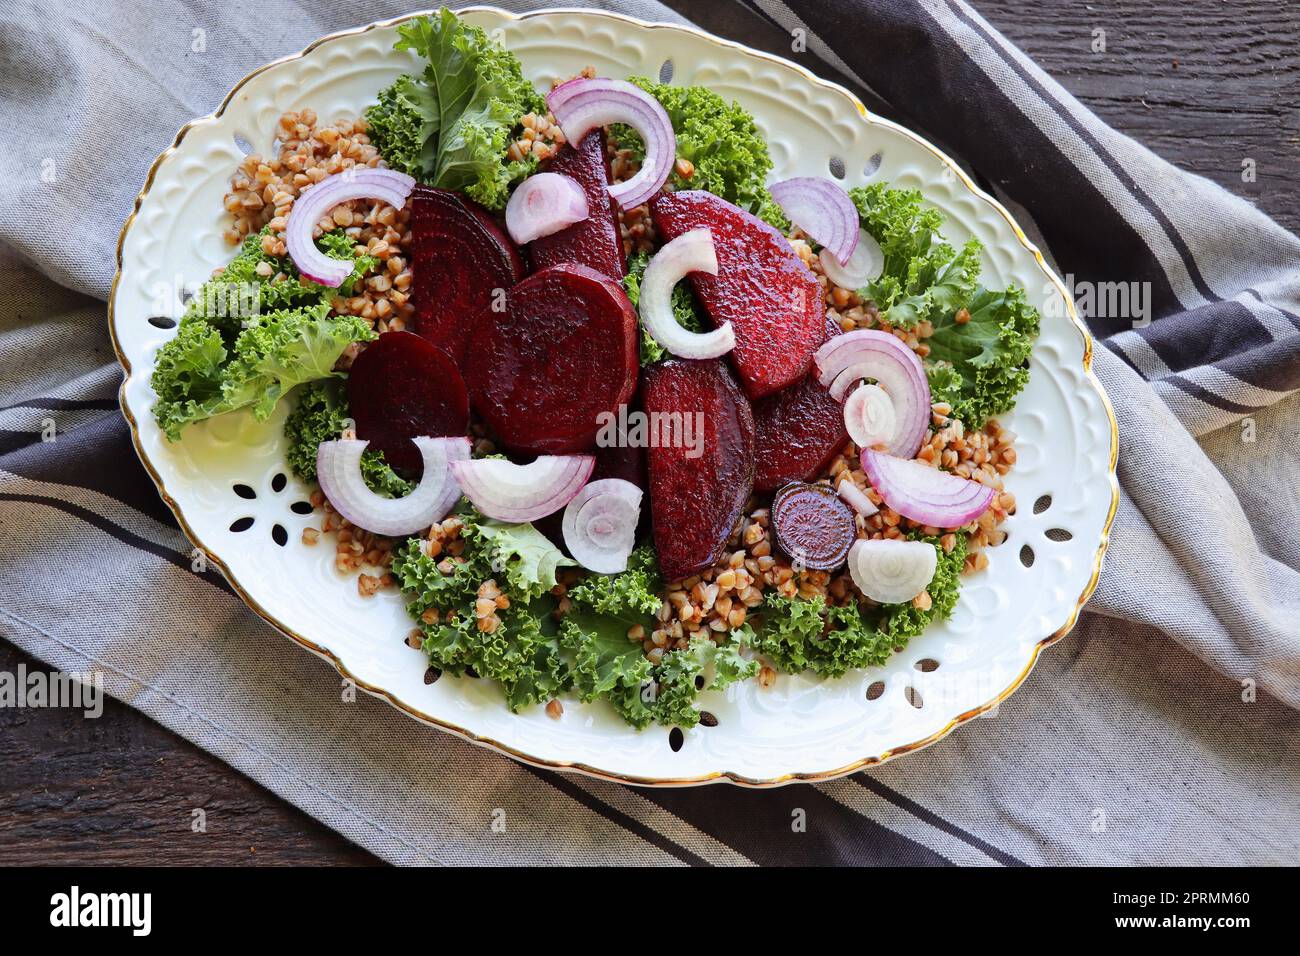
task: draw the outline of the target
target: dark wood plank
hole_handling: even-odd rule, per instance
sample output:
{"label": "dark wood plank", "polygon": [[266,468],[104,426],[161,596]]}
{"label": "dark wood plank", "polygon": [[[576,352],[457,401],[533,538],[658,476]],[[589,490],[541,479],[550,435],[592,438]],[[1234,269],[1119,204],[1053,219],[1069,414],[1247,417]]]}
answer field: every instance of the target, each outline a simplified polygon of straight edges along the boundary
{"label": "dark wood plank", "polygon": [[[81,711],[49,708],[0,709],[0,865],[125,864],[189,865],[194,864],[327,864],[362,865],[379,863],[374,857],[221,762],[127,706],[109,698],[99,719],[86,719]],[[30,671],[45,668],[7,643],[0,642],[0,670],[14,673],[21,663]],[[194,833],[191,828],[195,808],[206,811],[206,833]]]}
{"label": "dark wood plank", "polygon": [[[1209,178],[1253,202],[1290,229],[1300,228],[1300,180],[1296,156],[1300,143],[1300,6],[1290,0],[1095,0],[1087,5],[1071,0],[979,0],[978,9],[1107,122],[1133,136],[1176,165]],[[70,863],[274,863],[373,864],[374,858],[214,758],[127,707],[109,700],[101,719],[89,722],[70,710],[0,710],[0,865]],[[707,30],[788,56],[788,41],[759,18],[736,5],[695,0],[667,1]],[[37,664],[0,641],[0,671]],[[191,813],[198,806],[207,810],[207,834],[191,833]],[[1255,159],[1257,182],[1241,180],[1242,160]],[[1092,52],[1095,29],[1106,30],[1106,51]]]}

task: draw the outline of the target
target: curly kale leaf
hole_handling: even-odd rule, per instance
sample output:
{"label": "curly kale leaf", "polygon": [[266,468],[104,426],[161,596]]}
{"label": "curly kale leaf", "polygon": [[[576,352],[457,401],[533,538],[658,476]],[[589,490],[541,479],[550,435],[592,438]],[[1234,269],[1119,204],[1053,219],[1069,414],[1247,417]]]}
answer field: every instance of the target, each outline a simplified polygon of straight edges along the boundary
{"label": "curly kale leaf", "polygon": [[[155,418],[170,440],[178,440],[184,425],[248,406],[260,421],[269,417],[280,398],[299,383],[334,376],[333,367],[348,344],[376,337],[367,324],[356,316],[330,316],[330,304],[339,291],[300,278],[290,259],[266,255],[260,243],[264,232],[248,236],[236,257],[220,274],[207,281],[189,302],[175,337],[160,348],[150,382],[159,399],[154,408]],[[354,258],[354,245],[340,232],[325,234],[317,243],[328,255],[345,260]],[[357,259],[345,288],[372,269],[376,260],[365,255]],[[268,277],[257,271],[263,262],[272,268]]]}
{"label": "curly kale leaf", "polygon": [[545,536],[530,523],[509,524],[486,518],[467,523],[463,536],[487,554],[486,558],[497,575],[505,574],[504,586],[498,576],[498,583],[513,601],[531,602],[557,585],[556,572],[561,566],[576,566],[577,562],[567,557]]}
{"label": "curly kale leaf", "polygon": [[410,174],[430,186],[460,191],[491,210],[503,209],[511,186],[535,168],[535,158],[513,163],[505,156],[522,114],[544,111],[544,101],[523,76],[521,66],[512,53],[490,39],[481,28],[468,25],[445,7],[433,16],[417,17],[399,26],[395,50],[412,50],[427,60],[420,77],[404,75],[379,94],[378,101],[365,112],[372,140],[390,166]]}
{"label": "curly kale leaf", "polygon": [[[321,442],[338,439],[348,422],[346,393],[343,382],[338,380],[324,380],[307,384],[298,390],[295,407],[286,419],[284,431],[288,445],[287,458],[295,475],[307,482],[316,482],[317,449]],[[361,458],[362,475],[370,489],[385,497],[402,497],[413,491],[413,484],[399,476],[385,460],[381,451],[366,449]]]}
{"label": "curly kale leaf", "polygon": [[877,304],[882,322],[910,329],[925,320],[935,321],[944,315],[950,316],[970,299],[976,288],[980,267],[980,243],[972,239],[959,251],[937,237],[944,218],[937,210],[923,206],[920,191],[892,189],[878,183],[850,189],[850,195],[858,209],[862,225],[880,244],[884,259],[881,275],[860,291]]}
{"label": "curly kale leaf", "polygon": [[662,602],[659,594],[662,584],[653,547],[646,544],[635,549],[629,559],[627,571],[613,575],[590,575],[568,590],[568,597],[576,606],[601,614],[614,615],[631,620],[656,613]]}
{"label": "curly kale leaf", "polygon": [[760,666],[759,661],[746,659],[740,652],[741,644],[731,639],[719,644],[706,637],[694,637],[685,648],[672,651],[665,655],[655,672],[656,688],[653,707],[656,719],[660,724],[693,727],[699,722],[700,712],[693,704],[701,690],[722,690],[734,682],[756,676]]}
{"label": "curly kale leaf", "polygon": [[[764,137],[751,114],[734,101],[729,103],[716,93],[702,86],[678,86],[656,83],[644,77],[631,77],[630,81],[658,99],[670,117],[677,141],[677,155],[693,164],[694,171],[688,180],[675,169],[669,180],[674,189],[704,189],[752,213],[784,233],[790,229],[789,221],[764,185],[773,166]],[[638,134],[627,126],[617,126],[614,131],[621,147],[630,149],[638,160],[644,159],[644,146]]]}
{"label": "curly kale leaf", "polygon": [[823,676],[838,677],[850,669],[882,665],[896,649],[924,631],[931,622],[948,618],[956,603],[960,586],[959,577],[966,553],[965,535],[957,533],[957,545],[946,555],[936,540],[920,538],[936,548],[938,558],[936,572],[928,588],[932,601],[931,609],[921,610],[908,603],[865,609],[855,603],[844,606],[828,606],[823,598],[786,598],[770,592],[761,607],[756,628],[746,626],[742,640],[769,659],[780,671],[795,672],[810,669]]}
{"label": "curly kale leaf", "polygon": [[[934,334],[929,338],[932,394],[936,400],[949,401],[954,413],[970,429],[981,429],[989,418],[1009,411],[1028,380],[1028,359],[1039,330],[1039,312],[1025,301],[1023,289],[1012,287],[1002,293],[979,288],[966,305],[970,320],[959,324],[952,315],[944,315],[934,320]],[[949,367],[957,374],[940,372]]]}
{"label": "curly kale leaf", "polygon": [[[674,286],[671,299],[674,316],[683,327],[694,332],[705,332],[709,328],[702,309],[688,282],[679,282]],[[640,289],[650,257],[647,251],[638,251],[629,260],[623,282],[626,293],[634,308],[639,308]],[[643,367],[665,358],[666,351],[641,324],[640,360]]]}

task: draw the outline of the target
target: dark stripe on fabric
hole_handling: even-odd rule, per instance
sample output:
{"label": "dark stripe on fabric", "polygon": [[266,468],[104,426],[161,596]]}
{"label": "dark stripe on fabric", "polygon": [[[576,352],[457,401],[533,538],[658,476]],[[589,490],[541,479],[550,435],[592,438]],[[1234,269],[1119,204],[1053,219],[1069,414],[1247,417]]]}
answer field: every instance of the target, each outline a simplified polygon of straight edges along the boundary
{"label": "dark stripe on fabric", "polygon": [[45,398],[41,397],[26,400],[0,407],[0,412],[13,409],[24,408],[58,411],[93,410],[116,410],[119,406],[117,400],[112,398],[102,399],[75,400],[56,398]]}
{"label": "dark stripe on fabric", "polygon": [[1180,233],[1159,205],[1140,186],[1124,166],[1094,134],[1068,110],[1064,108],[1041,82],[998,42],[994,34],[979,21],[967,15],[961,4],[947,0],[948,7],[958,19],[984,37],[991,49],[1039,95],[1043,102],[1047,105],[1088,144],[1135,199],[1153,216],[1177,251],[1195,288],[1205,299],[1215,302],[1222,300],[1205,283],[1193,254]]}
{"label": "dark stripe on fabric", "polygon": [[971,834],[908,797],[892,789],[866,774],[856,774],[849,778],[859,785],[905,810],[924,822],[958,839],[1008,867],[1024,867],[1025,863],[1012,855]]}
{"label": "dark stripe on fabric", "polygon": [[1180,372],[1228,357],[1271,345],[1274,340],[1266,328],[1243,303],[1227,300],[1165,316],[1145,327],[1135,330],[1152,348],[1172,371]]}
{"label": "dark stripe on fabric", "polygon": [[708,861],[674,842],[663,834],[645,825],[617,809],[609,806],[580,787],[562,773],[542,770],[527,764],[522,764],[526,769],[553,787],[609,821],[623,828],[681,861],[693,866],[711,866]]}
{"label": "dark stripe on fabric", "polygon": [[233,591],[221,575],[212,568],[199,573],[193,570],[187,557],[127,530],[109,519],[81,505],[42,495],[0,492],[0,501],[28,503],[51,507],[83,520],[127,545],[161,558],[181,569],[233,595]]}
{"label": "dark stripe on fabric", "polygon": [[1269,343],[1265,346],[1252,352],[1242,352],[1213,362],[1215,367],[1237,378],[1259,387],[1281,392],[1289,392],[1300,388],[1300,334]]}
{"label": "dark stripe on fabric", "polygon": [[0,468],[31,480],[85,488],[109,496],[169,527],[178,527],[175,519],[157,492],[153,482],[135,454],[126,420],[119,415],[105,415],[60,435],[54,442],[41,443],[39,434],[24,445],[0,451]]}
{"label": "dark stripe on fabric", "polygon": [[16,431],[0,429],[0,458],[32,445],[41,443],[42,436],[39,432],[23,431]]}
{"label": "dark stripe on fabric", "polygon": [[[812,786],[790,786],[771,791],[719,785],[678,789],[650,788],[641,795],[762,866],[952,865],[950,861],[929,848],[854,811]],[[804,831],[794,829],[802,819]]]}
{"label": "dark stripe on fabric", "polygon": [[[905,114],[898,118],[934,139],[955,143],[957,152],[1033,216],[1062,269],[1075,275],[1077,282],[1130,280],[1151,282],[1153,314],[1162,315],[1182,308],[1165,273],[1136,229],[1115,210],[1092,181],[1062,155],[1056,144],[1021,112],[1016,102],[993,82],[958,46],[920,25],[917,5],[888,2],[873,3],[868,9],[854,2],[822,3],[801,4],[800,15],[821,36],[855,36],[864,21],[872,24],[873,43],[839,50],[839,55]],[[1130,326],[1128,322],[1092,318],[1087,323],[1101,338]],[[950,104],[942,110],[930,108],[935,103]]]}
{"label": "dark stripe on fabric", "polygon": [[1243,405],[1229,400],[1180,375],[1176,374],[1162,378],[1161,380],[1177,387],[1188,394],[1206,403],[1221,409],[1238,414],[1247,414],[1257,410],[1258,406]]}

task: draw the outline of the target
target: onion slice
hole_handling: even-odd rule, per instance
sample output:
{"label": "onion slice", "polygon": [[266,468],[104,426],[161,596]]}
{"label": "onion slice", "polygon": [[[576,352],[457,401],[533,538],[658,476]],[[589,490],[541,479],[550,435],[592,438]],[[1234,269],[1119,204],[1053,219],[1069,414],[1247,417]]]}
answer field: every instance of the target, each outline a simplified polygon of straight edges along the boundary
{"label": "onion slice", "polygon": [[861,238],[857,208],[848,194],[841,186],[823,177],[797,177],[770,185],[769,192],[793,223],[819,244],[842,266],[847,266]]}
{"label": "onion slice", "polygon": [[570,553],[583,567],[598,573],[613,574],[625,571],[634,546],[643,491],[634,484],[623,479],[611,478],[589,482],[566,506],[562,522],[563,539]]}
{"label": "onion slice", "polygon": [[862,384],[851,393],[845,403],[843,411],[846,429],[851,439],[861,448],[870,448],[878,444],[888,445],[896,432],[896,417],[893,403],[888,394],[878,384]]}
{"label": "onion slice", "polygon": [[847,474],[839,482],[836,490],[840,498],[848,504],[858,513],[867,518],[878,513],[878,509],[863,490],[859,488]]}
{"label": "onion slice", "polygon": [[946,529],[959,528],[980,517],[992,502],[995,492],[994,488],[936,469],[916,460],[905,460],[864,448],[860,458],[868,479],[886,504],[901,515],[924,525]]}
{"label": "onion slice", "polygon": [[579,77],[557,86],[547,97],[547,104],[569,143],[577,144],[593,129],[616,123],[629,125],[641,136],[645,149],[645,157],[638,173],[629,180],[609,185],[610,196],[624,209],[633,208],[649,201],[667,181],[676,158],[676,138],[670,118],[658,100],[630,82],[605,78],[588,79]]}
{"label": "onion slice", "polygon": [[517,523],[532,521],[553,513],[568,504],[578,493],[589,478],[594,467],[594,457],[590,455],[567,455],[563,456],[541,456],[528,465],[519,465],[504,459],[473,459],[452,462],[451,469],[463,492],[481,513],[504,522]]}
{"label": "onion slice", "polygon": [[303,277],[327,287],[338,287],[352,273],[355,262],[331,258],[317,248],[313,238],[314,227],[332,208],[344,202],[359,199],[374,199],[382,201],[400,211],[416,183],[412,177],[391,169],[366,167],[361,169],[352,168],[330,176],[309,187],[293,203],[285,229],[286,250]]}
{"label": "onion slice", "polygon": [[851,290],[858,290],[879,277],[883,270],[884,262],[884,254],[879,244],[871,234],[864,229],[860,229],[855,247],[847,261],[842,264],[825,247],[819,254],[819,260],[828,279],[836,285]]}
{"label": "onion slice", "polygon": [[859,329],[829,338],[814,354],[819,382],[829,388],[833,397],[841,401],[861,379],[873,379],[887,394],[895,413],[895,431],[886,444],[891,453],[902,458],[912,458],[919,448],[927,430],[931,414],[931,397],[927,376],[919,358],[905,343],[892,334],[872,329]]}
{"label": "onion slice", "polygon": [[400,498],[384,498],[373,491],[365,484],[361,469],[361,456],[370,442],[364,440],[346,439],[321,442],[317,454],[317,477],[322,490],[335,510],[355,526],[374,533],[394,537],[421,531],[444,517],[460,497],[460,488],[450,469],[454,462],[469,459],[471,445],[468,437],[420,437],[413,439],[423,458],[423,476],[412,493]]}
{"label": "onion slice", "polygon": [[575,223],[587,219],[589,214],[587,198],[581,186],[571,177],[559,173],[543,172],[528,177],[515,189],[506,205],[505,216],[507,230],[516,244],[523,245],[535,239],[551,235]]}
{"label": "onion slice", "polygon": [[700,271],[715,276],[719,270],[711,229],[699,228],[687,231],[663,246],[648,262],[641,284],[638,310],[645,329],[656,342],[675,355],[688,359],[703,359],[719,357],[735,347],[734,332],[730,321],[706,333],[693,332],[683,327],[676,319],[672,305],[673,287],[689,273]]}
{"label": "onion slice", "polygon": [[858,539],[850,550],[848,565],[853,582],[865,596],[880,604],[898,604],[910,601],[926,589],[933,579],[937,566],[937,552],[933,545],[920,541],[905,541],[894,539]]}

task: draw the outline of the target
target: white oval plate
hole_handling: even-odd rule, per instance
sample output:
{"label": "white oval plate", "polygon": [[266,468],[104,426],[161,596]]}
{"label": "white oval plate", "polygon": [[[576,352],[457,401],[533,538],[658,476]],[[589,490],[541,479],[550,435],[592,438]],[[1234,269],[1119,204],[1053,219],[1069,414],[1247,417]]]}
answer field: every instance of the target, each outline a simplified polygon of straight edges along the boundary
{"label": "white oval plate", "polygon": [[[1113,413],[1090,368],[1091,342],[1060,285],[1008,214],[933,146],[897,125],[871,116],[849,92],[787,61],[690,29],[592,11],[543,11],[519,17],[489,7],[463,12],[515,52],[539,89],[592,64],[600,76],[655,75],[671,60],[674,83],[705,85],[751,110],[770,143],[775,178],[826,173],[832,157],[844,161],[846,187],[877,179],[919,190],[947,216],[946,238],[982,240],[987,285],[1020,284],[1044,314],[1028,387],[1005,423],[1017,433],[1018,464],[1006,483],[1021,507],[1004,525],[1010,539],[989,554],[989,570],[966,579],[952,621],[933,627],[885,665],[834,680],[784,675],[768,690],[752,680],[701,700],[720,723],[690,730],[675,753],[666,729],[631,730],[606,705],[565,700],[562,720],[551,719],[538,707],[513,716],[491,681],[445,677],[426,686],[424,656],[402,642],[412,625],[396,592],[365,599],[333,567],[333,547],[301,545],[301,529],[320,520],[289,509],[311,493],[287,468],[281,432],[286,407],[263,424],[241,411],[188,428],[182,441],[170,445],[154,423],[149,378],[157,348],[175,332],[151,325],[150,316],[180,313],[179,288],[195,288],[232,254],[223,240],[223,193],[242,154],[238,139],[266,154],[282,111],[311,107],[324,119],[358,114],[393,77],[420,68],[414,55],[392,51],[398,19],[323,38],[302,53],[264,67],[239,83],[215,114],[189,123],[155,163],[120,240],[109,318],[116,349],[127,374],[119,396],[140,456],[188,536],[222,571],[242,598],[271,624],[369,690],[413,716],[531,763],[636,783],[670,785],[726,780],[754,786],[830,778],[926,745],[1000,702],[1026,677],[1041,649],[1067,633],[1096,582],[1118,494],[1114,473],[1118,441]],[[866,688],[880,680],[885,692],[869,701]],[[256,490],[252,501],[235,494],[236,483]],[[287,534],[284,547],[272,540],[276,524]],[[240,518],[254,521],[239,533],[230,528]],[[1052,504],[1038,512],[1033,504],[1046,495]],[[1025,548],[1033,551],[1032,567],[1021,562]]]}

